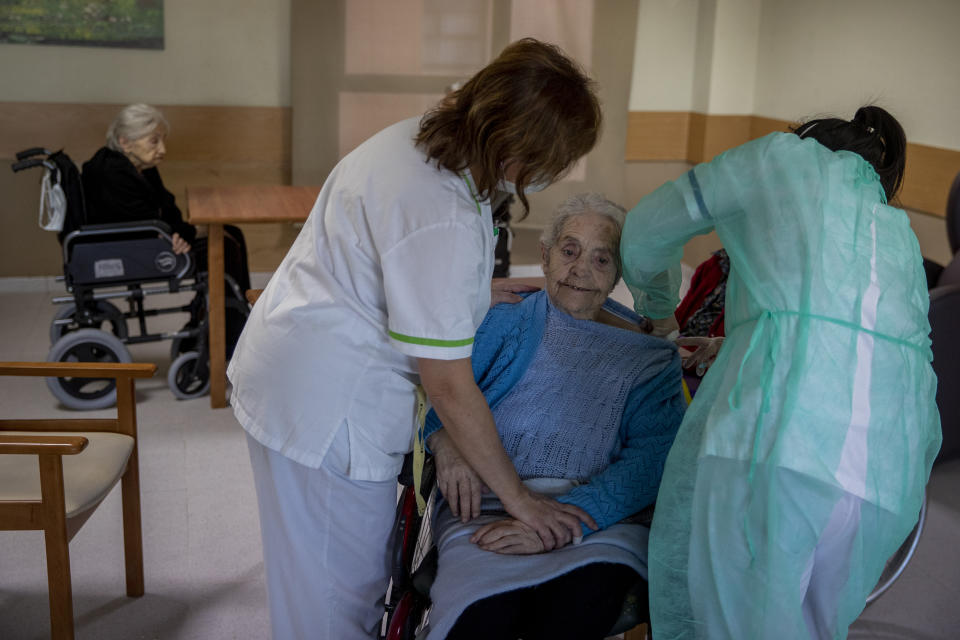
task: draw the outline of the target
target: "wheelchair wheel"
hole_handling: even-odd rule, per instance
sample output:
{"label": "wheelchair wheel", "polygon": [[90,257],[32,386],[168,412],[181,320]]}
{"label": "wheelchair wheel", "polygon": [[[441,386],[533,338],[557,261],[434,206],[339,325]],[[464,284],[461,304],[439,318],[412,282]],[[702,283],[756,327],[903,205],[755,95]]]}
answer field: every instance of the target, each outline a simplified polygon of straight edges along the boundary
{"label": "wheelchair wheel", "polygon": [[210,375],[208,363],[201,361],[200,354],[195,351],[189,351],[178,356],[171,364],[167,378],[168,384],[174,396],[181,400],[201,397],[209,392],[210,384]]}
{"label": "wheelchair wheel", "polygon": [[413,592],[406,592],[399,600],[388,624],[385,640],[415,640],[424,614],[430,603]]}
{"label": "wheelchair wheel", "polygon": [[[105,331],[85,328],[65,334],[55,343],[48,354],[47,361],[54,362],[132,362],[132,357],[124,344],[115,336]],[[116,392],[115,381],[110,379],[58,377],[46,379],[47,385],[54,396],[66,407],[79,410],[89,410],[106,408],[114,405],[116,401]]]}
{"label": "wheelchair wheel", "polygon": [[[196,350],[198,340],[195,338],[175,338],[171,341],[170,354],[171,361],[175,360],[184,353]],[[181,330],[188,330],[194,328],[188,325]]]}
{"label": "wheelchair wheel", "polygon": [[[103,318],[97,327],[87,326],[82,328],[97,328],[105,331],[109,330],[115,336],[122,340],[128,337],[128,331],[125,317],[118,307],[105,300],[96,300],[95,305],[95,316]],[[54,343],[67,333],[73,332],[82,327],[76,322],[76,305],[72,303],[61,306],[50,326],[50,343]],[[57,320],[71,319],[70,324],[58,324]]]}
{"label": "wheelchair wheel", "polygon": [[[383,629],[382,640],[413,640],[425,634],[431,605],[429,591],[436,575],[437,561],[437,551],[434,545],[431,517],[418,514],[412,476],[412,455],[408,455],[404,465],[404,470],[398,479],[405,487],[399,499],[392,533],[393,545],[391,561],[392,567],[390,588],[384,600],[385,608],[385,623]],[[427,514],[432,512],[436,501],[435,480],[435,470],[432,458],[428,457],[423,470],[423,490],[427,496]]]}
{"label": "wheelchair wheel", "polygon": [[879,598],[901,575],[914,554],[924,527],[927,507],[926,495],[924,497],[917,523],[904,542],[887,562],[879,580],[877,584],[867,598],[866,605],[868,606]]}

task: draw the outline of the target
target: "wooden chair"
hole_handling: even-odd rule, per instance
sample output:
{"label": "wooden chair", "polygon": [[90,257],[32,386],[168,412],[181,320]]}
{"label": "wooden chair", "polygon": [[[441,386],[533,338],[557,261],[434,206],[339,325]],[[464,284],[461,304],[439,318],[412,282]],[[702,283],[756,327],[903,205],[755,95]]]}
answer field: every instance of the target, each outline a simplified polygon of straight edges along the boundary
{"label": "wooden chair", "polygon": [[248,302],[252,305],[256,303],[263,291],[263,289],[249,289],[245,291],[245,296]]}
{"label": "wooden chair", "polygon": [[121,484],[127,595],[135,598],[144,594],[144,586],[134,378],[147,378],[154,374],[156,365],[143,363],[52,363],[0,362],[0,376],[23,376],[105,378],[116,379],[117,417],[113,419],[0,419],[0,530],[43,530],[45,540],[51,627],[51,637],[57,640],[74,638],[71,576],[68,543],[119,480]]}

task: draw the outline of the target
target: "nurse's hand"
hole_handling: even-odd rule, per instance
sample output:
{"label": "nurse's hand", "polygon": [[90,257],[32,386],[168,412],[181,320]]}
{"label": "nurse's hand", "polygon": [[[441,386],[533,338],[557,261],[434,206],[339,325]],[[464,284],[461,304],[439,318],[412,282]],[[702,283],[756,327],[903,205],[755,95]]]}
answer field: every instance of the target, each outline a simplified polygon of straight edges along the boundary
{"label": "nurse's hand", "polygon": [[541,287],[534,286],[515,281],[508,278],[497,278],[492,280],[491,285],[491,308],[500,303],[518,303],[524,299],[520,296],[516,294],[520,293],[528,293],[538,291]]}
{"label": "nurse's hand", "polygon": [[427,443],[434,456],[436,466],[438,487],[447,501],[454,516],[458,517],[465,523],[480,515],[481,497],[485,487],[481,479],[463,458],[453,442],[442,428],[429,436]]}
{"label": "nurse's hand", "polygon": [[544,543],[544,547],[547,551],[564,546],[582,535],[581,521],[593,530],[599,529],[593,518],[582,509],[573,505],[562,503],[543,495],[533,492],[521,484],[521,495],[508,501],[500,497],[508,513],[533,529]]}
{"label": "nurse's hand", "polygon": [[[682,358],[682,367],[689,369],[695,369],[697,375],[702,376],[713,363],[723,343],[724,337],[681,337],[676,340],[676,344],[681,347],[680,354]],[[682,347],[694,347],[693,351]]]}
{"label": "nurse's hand", "polygon": [[515,555],[525,555],[541,553],[546,551],[543,541],[531,527],[515,519],[509,518],[496,521],[483,526],[471,537],[471,541],[478,545],[482,549],[502,554]]}

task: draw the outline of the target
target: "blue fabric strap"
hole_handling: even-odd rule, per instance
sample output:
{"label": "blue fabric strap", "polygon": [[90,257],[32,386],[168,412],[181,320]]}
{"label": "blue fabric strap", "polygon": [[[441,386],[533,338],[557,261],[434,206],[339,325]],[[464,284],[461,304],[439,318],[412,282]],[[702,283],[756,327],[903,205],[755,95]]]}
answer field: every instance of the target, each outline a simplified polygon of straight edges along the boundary
{"label": "blue fabric strap", "polygon": [[711,220],[712,218],[703,198],[701,187],[693,169],[692,169],[687,172],[693,194],[701,214],[706,220]]}

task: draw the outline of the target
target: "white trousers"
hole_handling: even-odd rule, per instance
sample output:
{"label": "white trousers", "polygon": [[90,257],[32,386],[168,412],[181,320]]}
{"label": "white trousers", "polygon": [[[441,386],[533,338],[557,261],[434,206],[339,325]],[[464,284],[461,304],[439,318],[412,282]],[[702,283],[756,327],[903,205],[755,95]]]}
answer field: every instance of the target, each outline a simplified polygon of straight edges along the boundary
{"label": "white trousers", "polygon": [[839,620],[843,603],[859,600],[859,612],[867,594],[859,592],[860,580],[851,581],[852,557],[861,529],[861,498],[793,471],[758,465],[752,485],[749,479],[749,462],[707,456],[699,462],[693,506],[688,576],[692,608],[699,626],[698,638],[741,640],[827,640],[846,637],[848,621]]}
{"label": "white trousers", "polygon": [[248,445],[257,492],[273,640],[370,640],[378,629],[383,611],[382,605],[389,578],[388,541],[393,521],[397,494],[395,481],[371,482],[350,480],[345,474],[349,448],[346,429],[342,428],[321,467],[314,469],[301,465],[262,445],[248,435]]}

